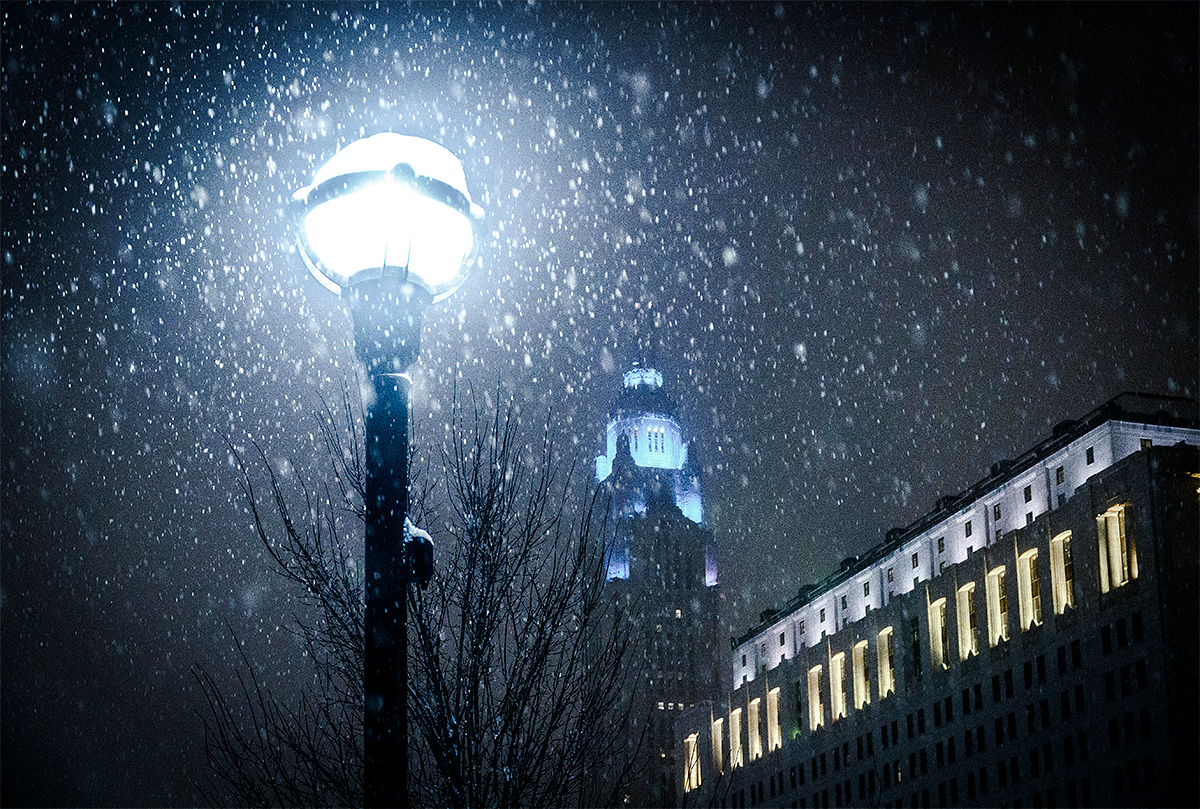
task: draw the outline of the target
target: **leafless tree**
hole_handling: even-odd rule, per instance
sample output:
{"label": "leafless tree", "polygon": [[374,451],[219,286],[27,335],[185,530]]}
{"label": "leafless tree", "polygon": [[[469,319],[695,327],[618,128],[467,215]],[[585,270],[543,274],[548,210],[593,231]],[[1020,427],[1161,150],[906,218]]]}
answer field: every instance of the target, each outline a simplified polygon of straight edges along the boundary
{"label": "leafless tree", "polygon": [[[409,514],[435,537],[438,561],[428,588],[410,587],[409,788],[413,805],[490,807],[614,805],[633,773],[624,742],[636,674],[628,669],[629,625],[607,590],[604,563],[605,509],[597,505],[595,492],[580,498],[572,471],[558,475],[548,421],[535,447],[521,440],[520,420],[512,403],[485,410],[475,399],[464,409],[455,395],[449,440],[438,469],[415,463]],[[325,407],[320,428],[331,465],[327,482],[283,481],[257,446],[254,462],[231,447],[255,530],[275,572],[297,589],[303,604],[293,626],[315,667],[317,677],[294,697],[279,697],[264,685],[254,662],[243,651],[236,694],[222,688],[208,668],[195,671],[207,704],[202,708],[210,773],[204,794],[214,804],[346,806],[362,805],[362,678],[364,610],[360,540],[365,478],[361,421],[348,392],[338,409]]]}

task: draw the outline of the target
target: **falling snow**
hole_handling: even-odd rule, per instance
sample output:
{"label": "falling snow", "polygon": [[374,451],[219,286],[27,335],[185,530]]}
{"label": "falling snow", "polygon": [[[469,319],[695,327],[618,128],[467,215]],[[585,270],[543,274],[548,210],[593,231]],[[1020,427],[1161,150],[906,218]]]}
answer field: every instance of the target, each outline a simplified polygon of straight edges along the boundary
{"label": "falling snow", "polygon": [[2,295],[3,415],[3,803],[194,805],[204,766],[193,665],[232,673],[241,647],[281,683],[310,674],[288,624],[292,596],[266,569],[231,468],[229,448],[259,447],[288,480],[320,473],[322,447],[313,412],[357,380],[347,310],[300,268],[287,201],[340,146],[370,133],[396,131],[435,139],[463,158],[472,195],[486,210],[477,266],[459,292],[427,312],[413,391],[417,436],[440,443],[453,386],[510,392],[533,423],[550,411],[563,460],[591,461],[624,370],[637,359],[664,372],[700,463],[734,628],[813,579],[1048,434],[1051,427],[1127,389],[1197,395],[1197,8],[896,6],[318,5],[189,4],[3,5]]}

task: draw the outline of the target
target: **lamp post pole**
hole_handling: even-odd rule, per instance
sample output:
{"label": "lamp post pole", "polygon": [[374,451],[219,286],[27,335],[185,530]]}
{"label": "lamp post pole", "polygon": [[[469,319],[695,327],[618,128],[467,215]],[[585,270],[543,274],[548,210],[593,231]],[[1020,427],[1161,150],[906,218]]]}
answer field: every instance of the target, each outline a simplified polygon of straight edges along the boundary
{"label": "lamp post pole", "polygon": [[385,133],[351,143],[317,171],[313,184],[293,195],[301,210],[298,249],[308,268],[325,287],[348,298],[353,318],[355,351],[371,379],[373,394],[364,404],[366,426],[363,778],[366,807],[408,807],[408,679],[407,588],[415,577],[426,583],[432,575],[432,550],[426,533],[405,531],[408,506],[409,379],[406,372],[417,358],[423,307],[452,293],[464,280],[474,247],[473,223],[483,212],[470,201],[460,161],[444,148],[421,138]]}

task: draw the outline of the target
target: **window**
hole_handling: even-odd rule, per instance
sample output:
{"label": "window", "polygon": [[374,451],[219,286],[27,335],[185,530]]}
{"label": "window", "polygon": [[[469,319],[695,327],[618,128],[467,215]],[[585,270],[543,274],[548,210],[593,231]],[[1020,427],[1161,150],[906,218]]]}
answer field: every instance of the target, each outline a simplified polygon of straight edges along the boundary
{"label": "window", "polygon": [[786,645],[786,632],[781,632],[779,638],[779,645],[782,647]]}
{"label": "window", "polygon": [[945,538],[940,536],[937,540],[938,553],[945,553]]}
{"label": "window", "polygon": [[1031,485],[1025,485],[1023,492],[1024,502],[1029,503],[1032,501],[1032,489]]}
{"label": "window", "polygon": [[1005,575],[1006,571],[1004,566],[998,566],[988,573],[986,581],[986,593],[988,609],[989,645],[993,647],[1000,642],[1008,639],[1008,613]]}
{"label": "window", "polygon": [[841,608],[844,612],[847,608],[847,596],[842,594],[841,599]]}
{"label": "window", "polygon": [[971,582],[958,589],[956,608],[957,612],[959,647],[960,659],[965,660],[973,654],[978,654],[977,621],[975,602],[975,584]]}
{"label": "window", "polygon": [[[1053,538],[1050,543],[1051,568],[1052,576],[1052,591],[1055,614],[1063,614],[1068,607],[1074,607],[1073,567],[1070,544],[1072,535],[1070,531],[1066,531]],[[1064,669],[1065,667],[1065,649],[1064,651]]]}
{"label": "window", "polygon": [[972,521],[968,520],[965,524],[964,529],[964,536],[968,538],[972,536]]}
{"label": "window", "polygon": [[675,618],[677,619],[681,619],[682,617],[682,612],[680,609],[676,609],[675,612]]}
{"label": "window", "polygon": [[831,719],[835,720],[846,716],[845,667],[845,653],[839,653],[831,658],[830,665],[831,711]]}
{"label": "window", "polygon": [[919,561],[919,554],[915,552],[912,556],[912,568],[915,569],[918,567]]}
{"label": "window", "polygon": [[798,632],[799,635],[804,635],[805,631],[805,623],[802,619],[799,623]]}
{"label": "window", "polygon": [[1040,589],[1037,560],[1037,549],[1031,549],[1018,557],[1019,616],[1022,631],[1026,631],[1032,627],[1041,624],[1041,612]]}
{"label": "window", "polygon": [[768,751],[773,751],[782,748],[782,738],[779,711],[780,687],[775,687],[768,692],[767,720],[768,730]]}
{"label": "window", "polygon": [[881,698],[895,692],[895,672],[893,628],[889,626],[877,634],[877,642],[878,682],[879,694]]}
{"label": "window", "polygon": [[1126,535],[1125,505],[1116,505],[1097,517],[1099,549],[1101,592],[1105,593],[1112,589],[1119,587],[1138,577],[1138,564],[1135,543]]}
{"label": "window", "polygon": [[824,725],[821,690],[822,668],[819,664],[808,671],[808,701],[810,730],[814,731]]}
{"label": "window", "polygon": [[1140,438],[1140,448],[1144,450],[1152,447],[1153,443],[1152,439],[1148,438]]}
{"label": "window", "polygon": [[853,646],[853,667],[854,701],[856,710],[861,709],[870,702],[870,691],[869,674],[867,664],[868,641],[864,640]]}
{"label": "window", "polygon": [[741,664],[744,668],[747,664],[747,656],[744,652],[741,657]]}
{"label": "window", "polygon": [[890,566],[887,570],[887,582],[891,584],[894,580],[894,570]]}
{"label": "window", "polygon": [[993,519],[998,522],[1001,518],[1001,507],[999,503],[998,503],[993,506]]}
{"label": "window", "polygon": [[928,609],[931,656],[932,664],[936,667],[948,668],[949,650],[949,641],[946,629],[946,599],[942,598],[930,604]]}
{"label": "window", "polygon": [[1064,466],[1059,465],[1056,469],[1055,475],[1056,477],[1056,484],[1061,485],[1065,482],[1065,475]]}
{"label": "window", "polygon": [[868,597],[870,594],[870,583],[871,582],[867,581],[863,583],[863,593],[864,597]]}
{"label": "window", "polygon": [[748,724],[749,758],[752,762],[762,757],[763,753],[760,726],[760,707],[761,699],[757,698],[750,701],[748,709]]}
{"label": "window", "polygon": [[1094,463],[1094,447],[1087,447],[1086,452],[1086,464],[1090,465]]}
{"label": "window", "polygon": [[701,784],[701,778],[698,745],[698,735],[694,733],[685,738],[684,757],[684,791],[689,792],[698,788]]}
{"label": "window", "polygon": [[909,641],[912,652],[913,674],[919,681],[921,677],[921,644],[919,634],[919,619],[913,616],[909,621]]}
{"label": "window", "polygon": [[730,712],[730,736],[729,741],[731,754],[730,755],[730,765],[733,770],[744,766],[742,742],[741,725],[742,712],[739,707]]}
{"label": "window", "polygon": [[724,769],[723,754],[723,718],[717,717],[711,724],[713,767],[714,772],[718,774],[722,773]]}
{"label": "window", "polygon": [[826,612],[824,608],[821,608],[819,615],[819,619],[821,623],[824,623],[826,618]]}

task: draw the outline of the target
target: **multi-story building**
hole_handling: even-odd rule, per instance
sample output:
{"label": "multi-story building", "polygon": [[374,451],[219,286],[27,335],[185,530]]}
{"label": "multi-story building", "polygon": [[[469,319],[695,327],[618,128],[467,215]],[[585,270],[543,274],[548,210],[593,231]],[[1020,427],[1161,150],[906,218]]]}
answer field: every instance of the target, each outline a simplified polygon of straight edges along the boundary
{"label": "multi-story building", "polygon": [[720,688],[719,673],[726,649],[721,645],[725,635],[718,617],[718,585],[710,532],[704,525],[700,481],[688,464],[688,449],[674,404],[662,389],[662,375],[653,369],[636,366],[624,375],[624,385],[607,428],[605,454],[598,457],[596,480],[607,488],[615,528],[607,559],[608,577],[632,625],[631,649],[636,649],[633,721],[626,742],[630,757],[640,765],[637,780],[625,802],[631,806],[673,806],[679,787],[673,723],[683,709]]}
{"label": "multi-story building", "polygon": [[[684,804],[724,806],[1026,806],[1196,805],[1197,715],[1198,481],[1200,433],[1193,415],[1138,412],[1131,397],[1119,397],[1078,422],[1063,422],[1049,439],[957,496],[940,499],[936,510],[808,588],[733,643],[734,691],[685,711],[675,726]],[[1178,399],[1156,402],[1178,408]]]}

